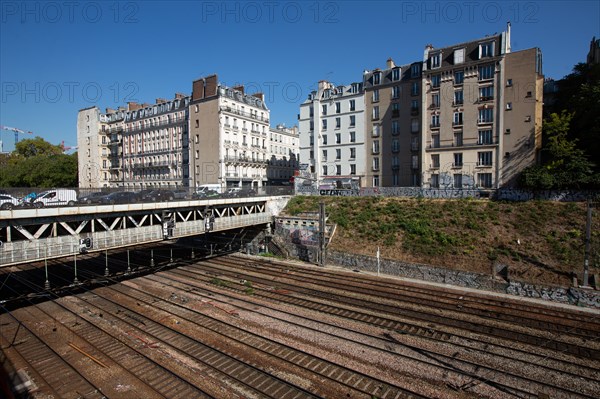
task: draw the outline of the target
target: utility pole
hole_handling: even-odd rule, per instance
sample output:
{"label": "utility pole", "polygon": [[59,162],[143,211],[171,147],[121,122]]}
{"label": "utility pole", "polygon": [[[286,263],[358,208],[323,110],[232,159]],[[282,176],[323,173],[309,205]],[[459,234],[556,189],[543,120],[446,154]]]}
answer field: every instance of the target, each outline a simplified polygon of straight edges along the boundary
{"label": "utility pole", "polygon": [[319,208],[319,265],[324,267],[325,259],[325,244],[326,222],[325,203],[320,201]]}
{"label": "utility pole", "polygon": [[586,225],[585,248],[584,263],[583,280],[583,284],[582,288],[589,288],[589,264],[591,241],[591,235],[592,213],[592,202],[591,198],[588,198],[587,205],[587,218]]}

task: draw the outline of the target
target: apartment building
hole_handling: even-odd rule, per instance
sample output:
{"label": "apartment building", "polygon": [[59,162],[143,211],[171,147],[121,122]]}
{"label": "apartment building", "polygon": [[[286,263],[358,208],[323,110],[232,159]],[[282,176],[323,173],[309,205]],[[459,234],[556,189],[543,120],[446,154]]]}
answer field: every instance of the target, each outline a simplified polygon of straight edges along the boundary
{"label": "apartment building", "polygon": [[109,187],[111,182],[110,135],[110,124],[115,124],[120,116],[121,120],[125,109],[113,110],[107,110],[107,113],[102,113],[98,107],[94,106],[80,110],[78,114],[77,122],[78,168],[78,184],[80,188],[98,188]]}
{"label": "apartment building", "polygon": [[422,141],[420,170],[423,177],[422,186],[434,188],[495,188],[514,185],[519,172],[536,161],[541,145],[543,78],[541,67],[541,52],[536,48],[515,52],[510,51],[510,25],[508,30],[497,35],[438,49],[428,44],[424,52],[422,84],[423,89],[421,122],[422,128]]}
{"label": "apartment building", "polygon": [[267,168],[270,157],[269,148],[269,110],[264,101],[263,93],[244,94],[244,86],[228,87],[219,83],[217,74],[194,80],[192,96],[189,107],[190,131],[190,185],[195,186],[210,183],[218,183],[225,187],[260,187],[268,183]]}
{"label": "apartment building", "polygon": [[365,109],[365,164],[366,177],[363,186],[369,187],[390,186],[418,186],[420,182],[420,157],[422,98],[421,61],[397,67],[392,59],[388,59],[385,70],[378,69],[363,72],[363,78]]}
{"label": "apartment building", "polygon": [[366,175],[365,144],[365,104],[363,84],[358,82],[347,85],[336,86],[330,82],[320,80],[317,90],[310,93],[307,99],[300,106],[299,123],[300,145],[300,158],[303,163],[307,163],[309,168],[319,182],[326,185],[359,186],[363,183]]}
{"label": "apartment building", "polygon": [[298,129],[295,125],[292,129],[280,124],[274,128],[270,128],[269,137],[269,154],[267,170],[268,185],[286,185],[290,183],[290,180],[299,166],[299,138]]}

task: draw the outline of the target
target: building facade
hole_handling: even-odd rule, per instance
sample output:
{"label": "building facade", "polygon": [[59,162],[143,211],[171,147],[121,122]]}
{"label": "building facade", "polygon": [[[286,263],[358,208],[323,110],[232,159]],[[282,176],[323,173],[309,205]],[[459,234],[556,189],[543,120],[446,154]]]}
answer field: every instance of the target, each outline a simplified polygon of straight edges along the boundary
{"label": "building facade", "polygon": [[269,109],[265,106],[263,93],[245,94],[243,85],[231,88],[219,83],[217,75],[213,75],[193,81],[193,92],[189,107],[190,123],[190,185],[195,187],[210,183],[217,183],[224,187],[261,187],[268,183],[267,168],[269,157]]}
{"label": "building facade", "polygon": [[[165,187],[187,187],[189,182],[188,119],[189,96],[181,94],[176,94],[173,100],[157,99],[154,105],[146,104],[141,105],[133,102],[128,103],[128,109],[124,116],[122,129],[120,133],[121,139],[120,186],[130,189],[139,189]],[[111,126],[111,132],[119,134],[118,126]],[[114,175],[115,183],[119,182],[119,177]]]}
{"label": "building facade", "polygon": [[516,178],[521,170],[535,163],[541,146],[541,137],[543,77],[541,69],[541,54],[538,48],[511,53],[509,28],[507,32],[473,41],[439,49],[427,45],[423,62],[423,91],[422,102],[424,111],[421,118],[423,146],[421,150],[421,169],[424,187],[439,188],[497,188],[516,184]]}
{"label": "building facade", "polygon": [[418,186],[420,182],[420,166],[419,159],[421,124],[420,116],[422,111],[421,97],[421,61],[402,66],[396,66],[392,59],[388,59],[386,69],[363,72],[363,81],[365,92],[365,104],[366,176],[364,187],[391,186]]}
{"label": "building facade", "polygon": [[317,180],[324,185],[360,186],[366,177],[365,142],[365,104],[363,87],[362,83],[354,83],[344,86],[336,86],[326,81],[320,81],[317,90],[310,93],[307,100],[300,105],[299,124],[300,143],[299,148],[301,163],[305,163]]}
{"label": "building facade", "polygon": [[95,106],[79,110],[77,124],[78,138],[77,142],[78,148],[78,184],[80,188],[101,188],[110,186],[110,140],[107,114],[101,112],[99,108]]}
{"label": "building facade", "polygon": [[294,175],[295,171],[299,169],[299,136],[297,127],[288,128],[282,125],[278,125],[274,128],[270,128],[269,135],[269,153],[267,171],[268,185],[285,185],[290,184],[290,180]]}

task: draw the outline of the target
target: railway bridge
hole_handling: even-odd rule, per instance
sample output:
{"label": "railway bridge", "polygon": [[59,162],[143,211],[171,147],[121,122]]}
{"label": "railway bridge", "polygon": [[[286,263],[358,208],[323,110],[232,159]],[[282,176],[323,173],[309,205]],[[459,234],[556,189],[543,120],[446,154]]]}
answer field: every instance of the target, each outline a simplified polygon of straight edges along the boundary
{"label": "railway bridge", "polygon": [[3,267],[88,252],[100,251],[198,235],[210,231],[221,231],[270,223],[289,200],[290,196],[264,196],[266,197],[226,198],[155,203],[146,203],[31,209],[0,210],[0,267]]}

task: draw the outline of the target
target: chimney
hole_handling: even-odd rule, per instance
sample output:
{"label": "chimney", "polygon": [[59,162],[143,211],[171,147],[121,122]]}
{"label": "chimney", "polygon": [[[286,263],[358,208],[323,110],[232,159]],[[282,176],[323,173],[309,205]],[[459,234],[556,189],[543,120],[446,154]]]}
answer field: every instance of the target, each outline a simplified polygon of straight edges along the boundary
{"label": "chimney", "polygon": [[110,114],[115,113],[115,110],[111,108],[108,108],[107,106],[106,110],[106,114]]}
{"label": "chimney", "polygon": [[264,93],[260,92],[258,92],[251,95],[259,99],[264,103]]}
{"label": "chimney", "polygon": [[391,69],[396,67],[395,63],[394,62],[391,57],[389,59],[388,57],[387,64],[387,69]]}
{"label": "chimney", "polygon": [[244,86],[242,85],[237,85],[239,86],[235,86],[234,85],[233,90],[240,91],[243,95],[244,93]]}
{"label": "chimney", "polygon": [[127,109],[128,111],[132,111],[140,109],[142,107],[136,102],[128,102],[127,105]]}
{"label": "chimney", "polygon": [[142,108],[150,107],[152,105],[148,103],[143,103],[142,106]]}
{"label": "chimney", "polygon": [[215,74],[205,78],[205,98],[217,96],[218,76]]}
{"label": "chimney", "polygon": [[192,94],[192,101],[205,98],[205,80],[206,79],[203,78],[193,81]]}
{"label": "chimney", "polygon": [[181,93],[175,93],[175,99],[181,99],[186,97],[186,95]]}
{"label": "chimney", "polygon": [[154,101],[156,101],[156,104],[160,104],[168,102],[167,101],[167,100],[162,98],[158,98]]}

